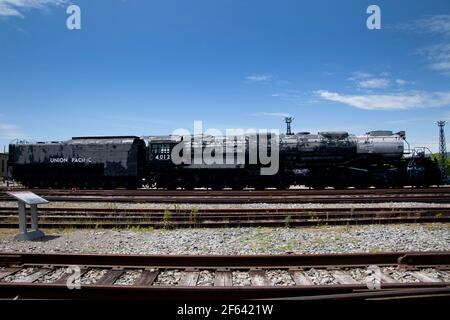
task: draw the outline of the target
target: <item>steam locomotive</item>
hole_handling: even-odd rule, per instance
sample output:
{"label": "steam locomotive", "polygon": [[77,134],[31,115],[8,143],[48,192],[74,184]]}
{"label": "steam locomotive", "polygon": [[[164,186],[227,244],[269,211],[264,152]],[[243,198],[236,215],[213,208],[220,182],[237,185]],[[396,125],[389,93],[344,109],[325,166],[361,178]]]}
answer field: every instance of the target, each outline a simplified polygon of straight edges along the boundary
{"label": "steam locomotive", "polygon": [[[261,189],[270,187],[285,189],[292,185],[302,185],[318,189],[327,187],[342,188],[350,187],[365,188],[373,186],[381,188],[411,186],[425,186],[442,184],[442,175],[436,160],[425,155],[424,149],[405,150],[405,132],[372,131],[360,136],[351,135],[346,132],[321,132],[314,134],[307,132],[275,135],[271,134],[242,135],[233,137],[191,136],[153,136],[144,138],[133,136],[75,137],[68,141],[27,143],[21,142],[10,144],[8,165],[11,177],[27,187],[54,188],[119,188],[133,189],[144,186],[171,189],[181,188],[190,189],[201,187],[216,189],[228,188],[239,189],[247,187]],[[273,166],[267,159],[276,160],[276,171],[270,174],[261,174],[263,170]],[[214,161],[197,160],[194,155],[210,155]]]}

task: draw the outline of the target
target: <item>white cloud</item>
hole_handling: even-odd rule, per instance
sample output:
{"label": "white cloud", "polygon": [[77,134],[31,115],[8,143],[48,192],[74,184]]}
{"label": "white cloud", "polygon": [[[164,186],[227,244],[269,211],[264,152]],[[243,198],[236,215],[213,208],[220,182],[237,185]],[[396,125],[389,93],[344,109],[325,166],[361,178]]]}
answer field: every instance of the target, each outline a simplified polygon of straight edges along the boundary
{"label": "white cloud", "polygon": [[384,88],[388,86],[390,82],[389,79],[383,78],[373,78],[365,80],[364,80],[357,82],[357,85],[362,88],[371,89],[380,88]]}
{"label": "white cloud", "polygon": [[251,115],[254,116],[265,116],[278,117],[282,118],[286,117],[290,117],[291,115],[287,113],[277,112],[263,112],[259,113],[255,113]]}
{"label": "white cloud", "polygon": [[269,81],[272,80],[273,77],[271,75],[257,74],[253,74],[245,77],[246,80],[257,82],[265,81]]}
{"label": "white cloud", "polygon": [[416,53],[420,55],[425,56],[429,63],[428,67],[433,70],[438,71],[445,75],[450,75],[450,43],[442,43],[444,44],[439,44],[419,49]]}
{"label": "white cloud", "polygon": [[389,72],[382,72],[375,75],[375,74],[358,71],[351,74],[351,75],[347,80],[353,82],[356,88],[363,89],[383,89],[388,88],[392,84],[396,84],[400,86],[414,83],[403,79],[396,78]]}
{"label": "white cloud", "polygon": [[66,0],[0,0],[0,16],[7,16],[24,17],[23,11],[34,9],[43,9],[51,5],[60,5],[66,2]]}
{"label": "white cloud", "polygon": [[354,81],[368,78],[373,77],[373,75],[365,72],[357,71],[352,73],[351,77],[350,77],[346,80]]}
{"label": "white cloud", "polygon": [[[411,31],[419,33],[425,33],[443,37],[446,40],[450,35],[450,14],[444,14],[442,15],[436,15],[427,17],[422,19],[414,20],[399,24],[397,28],[406,31]],[[440,72],[441,74],[450,76],[450,42],[445,41],[438,44],[422,48],[416,51],[416,54],[425,56],[428,61],[428,68]]]}
{"label": "white cloud", "polygon": [[450,36],[450,15],[436,15],[422,20],[423,27],[431,32],[439,34],[444,34],[448,36]]}
{"label": "white cloud", "polygon": [[395,81],[397,85],[404,85],[408,83],[409,83],[409,82],[403,79],[396,79]]}
{"label": "white cloud", "polygon": [[450,92],[407,92],[396,94],[378,94],[356,95],[345,95],[325,90],[320,90],[315,93],[325,100],[343,103],[356,108],[368,110],[403,110],[412,108],[427,107],[438,107],[450,105]]}
{"label": "white cloud", "polygon": [[372,89],[385,88],[389,86],[391,82],[390,77],[390,72],[383,72],[376,75],[360,71],[352,72],[351,76],[346,80],[354,82],[355,86],[362,89]]}
{"label": "white cloud", "polygon": [[440,35],[450,36],[450,15],[434,15],[424,18],[410,21],[402,23],[397,25],[398,28],[405,31],[412,31],[424,33],[431,33],[435,34]]}
{"label": "white cloud", "polygon": [[20,129],[20,128],[15,125],[12,124],[0,123],[0,139],[8,140],[12,140],[18,138],[24,138],[25,136]]}

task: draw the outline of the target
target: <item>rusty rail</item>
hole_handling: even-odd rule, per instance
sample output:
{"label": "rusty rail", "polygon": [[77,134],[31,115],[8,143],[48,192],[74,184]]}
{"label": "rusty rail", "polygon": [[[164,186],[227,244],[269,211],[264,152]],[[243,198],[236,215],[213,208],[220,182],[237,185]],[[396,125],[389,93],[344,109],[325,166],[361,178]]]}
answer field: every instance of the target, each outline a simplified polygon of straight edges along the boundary
{"label": "rusty rail", "polygon": [[[273,208],[245,209],[234,208],[220,209],[144,209],[78,208],[44,208],[40,210],[40,225],[44,228],[119,228],[136,227],[169,228],[206,227],[212,228],[219,227],[291,227],[324,225],[371,224],[404,223],[434,223],[439,222],[446,223],[450,222],[450,208],[431,207],[415,208],[331,208],[323,209],[319,208],[277,209]],[[17,209],[13,207],[0,208],[0,228],[17,228]]]}
{"label": "rusty rail", "polygon": [[[414,189],[410,188],[396,189],[379,189],[311,190],[299,189],[254,191],[256,190],[223,190],[219,191],[205,190],[177,190],[173,191],[148,189],[140,190],[57,190],[37,189],[31,190],[51,201],[92,202],[146,202],[169,203],[285,203],[354,203],[402,201],[403,202],[425,202],[450,203],[450,188],[444,187],[442,188],[432,188]],[[0,201],[7,201],[11,199],[4,191],[0,191]]]}
{"label": "rusty rail", "polygon": [[[271,299],[276,298],[311,299],[362,299],[410,297],[420,295],[430,297],[448,295],[450,283],[423,274],[421,270],[430,270],[450,276],[450,252],[414,252],[340,254],[314,255],[198,256],[92,255],[0,253],[0,298],[99,299],[176,300],[207,299]],[[93,284],[83,284],[80,289],[70,290],[66,284],[68,273],[50,283],[39,283],[39,275],[48,274],[56,269],[74,265],[79,266],[83,274],[92,269],[99,268],[107,270],[105,274]],[[418,280],[411,283],[403,283],[394,279],[381,271],[379,288],[370,288],[366,284],[351,278],[349,272],[354,268],[364,268],[375,265],[382,270],[386,267],[395,268],[416,276]],[[315,284],[305,275],[312,268],[325,271],[335,277],[336,284],[327,285]],[[292,276],[293,285],[281,286],[272,284],[268,277],[269,270],[283,270]],[[157,284],[156,281],[161,273],[175,269],[184,272],[178,282],[171,285]],[[140,276],[131,285],[118,285],[114,283],[129,270],[141,270]],[[36,268],[38,276],[30,275],[24,280],[17,282],[6,282],[7,277],[31,267]],[[251,284],[247,286],[236,286],[231,277],[234,271],[247,272],[251,277]],[[214,275],[214,284],[207,286],[197,285],[198,274],[203,270],[207,270]]]}

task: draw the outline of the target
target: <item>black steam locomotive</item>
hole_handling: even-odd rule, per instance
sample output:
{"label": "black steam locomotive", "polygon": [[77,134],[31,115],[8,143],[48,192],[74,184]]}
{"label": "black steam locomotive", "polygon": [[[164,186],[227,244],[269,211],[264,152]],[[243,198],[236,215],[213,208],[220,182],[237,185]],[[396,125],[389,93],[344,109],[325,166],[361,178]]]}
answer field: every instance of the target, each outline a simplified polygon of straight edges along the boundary
{"label": "black steam locomotive", "polygon": [[[257,134],[228,137],[194,136],[158,136],[142,138],[133,136],[105,137],[78,137],[62,142],[15,143],[9,146],[9,166],[11,177],[27,187],[54,188],[124,188],[133,189],[143,186],[172,189],[180,188],[189,189],[204,187],[216,189],[228,188],[239,189],[247,187],[261,189],[272,187],[283,189],[293,185],[303,185],[314,188],[334,187],[339,188],[353,187],[358,188],[377,187],[425,186],[442,184],[442,176],[436,161],[419,150],[404,152],[405,132],[373,131],[361,136],[350,135],[346,132],[321,132],[313,134],[307,132],[285,135]],[[210,159],[198,158],[194,156],[208,154]],[[263,175],[263,170],[269,171],[270,167],[277,169]],[[268,145],[264,151],[260,148],[263,144]]]}

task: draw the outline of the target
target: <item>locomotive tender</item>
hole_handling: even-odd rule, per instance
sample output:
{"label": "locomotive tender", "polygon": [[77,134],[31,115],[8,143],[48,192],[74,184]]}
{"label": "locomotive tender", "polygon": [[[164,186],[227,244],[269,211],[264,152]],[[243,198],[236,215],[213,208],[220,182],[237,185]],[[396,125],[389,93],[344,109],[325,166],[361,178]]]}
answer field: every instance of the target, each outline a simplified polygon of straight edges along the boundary
{"label": "locomotive tender", "polygon": [[[442,184],[442,177],[437,161],[425,156],[424,152],[404,152],[405,132],[372,131],[360,136],[351,135],[346,132],[321,132],[314,134],[303,132],[288,135],[270,136],[264,141],[261,136],[242,135],[231,138],[204,136],[159,136],[143,138],[133,136],[115,137],[80,137],[62,142],[38,143],[16,143],[9,146],[9,166],[12,178],[28,187],[122,188],[134,189],[143,185],[166,189],[206,187],[215,189],[228,188],[240,189],[250,187],[261,189],[268,187],[287,188],[291,185],[302,185],[315,188],[333,187],[338,188],[353,187],[357,188],[376,187],[426,186]],[[260,161],[251,161],[251,146],[254,141],[257,146],[266,140],[277,141],[277,149],[273,143],[268,143],[268,154],[278,152],[277,172],[272,175],[260,175],[261,169],[268,165]],[[224,161],[209,163],[190,161],[175,163],[173,150],[181,144],[188,144],[191,149],[190,158],[198,151],[220,152],[222,158],[233,159],[232,163]]]}

